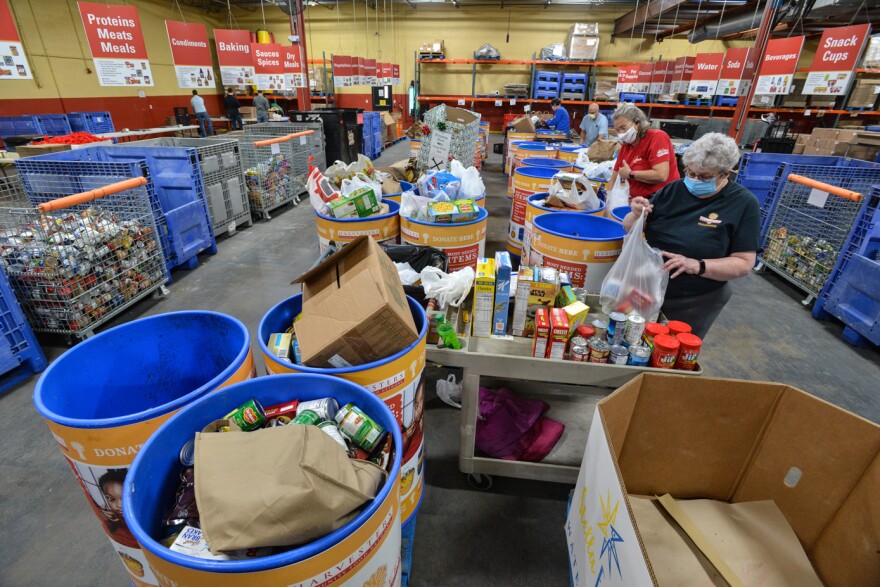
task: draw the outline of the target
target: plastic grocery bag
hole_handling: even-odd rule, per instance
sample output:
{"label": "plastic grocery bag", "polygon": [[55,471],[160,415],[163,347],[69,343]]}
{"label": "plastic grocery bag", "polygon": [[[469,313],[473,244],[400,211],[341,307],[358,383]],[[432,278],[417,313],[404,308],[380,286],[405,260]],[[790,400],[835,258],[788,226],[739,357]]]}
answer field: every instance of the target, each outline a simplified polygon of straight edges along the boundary
{"label": "plastic grocery bag", "polygon": [[439,309],[444,309],[449,305],[457,307],[466,299],[472,287],[475,276],[475,270],[469,266],[455,272],[448,274],[437,268],[429,266],[422,270],[421,275],[422,284],[424,288],[426,298],[435,298]]}
{"label": "plastic grocery bag", "polygon": [[617,183],[613,186],[610,194],[608,198],[607,208],[609,211],[622,206],[629,206],[629,185],[622,180],[618,178]]}
{"label": "plastic grocery bag", "polygon": [[427,208],[428,202],[432,200],[428,197],[416,195],[413,191],[407,191],[402,193],[401,198],[401,202],[399,214],[403,217],[413,220],[418,220],[423,221],[427,220]]}
{"label": "plastic grocery bag", "polygon": [[588,149],[584,148],[577,151],[577,158],[575,164],[577,167],[585,169],[591,162],[587,153]]}
{"label": "plastic grocery bag", "polygon": [[461,408],[462,382],[457,382],[456,378],[454,374],[450,374],[445,381],[441,379],[436,381],[436,392],[441,401],[449,405],[459,409]]}
{"label": "plastic grocery bag", "polygon": [[356,190],[365,187],[372,189],[376,198],[380,203],[382,199],[382,186],[381,182],[377,182],[372,180],[366,175],[362,173],[357,173],[354,177],[343,179],[341,186],[341,192],[344,197]]}
{"label": "plastic grocery bag", "polygon": [[485,187],[479,172],[476,168],[472,166],[465,168],[462,163],[457,160],[452,160],[450,168],[451,174],[460,180],[459,198],[476,198],[485,194]]}
{"label": "plastic grocery bag", "polygon": [[307,188],[311,205],[319,213],[325,215],[329,215],[328,202],[340,197],[340,193],[333,184],[331,180],[322,173],[319,168],[313,166],[314,157],[310,155],[309,160],[309,175],[307,181]]}
{"label": "plastic grocery bag", "polygon": [[575,210],[594,210],[600,207],[601,203],[598,197],[589,182],[584,180],[578,180],[572,181],[570,190],[564,188],[562,184],[554,177],[548,190],[549,197],[545,201],[544,205],[551,207],[563,207]]}
{"label": "plastic grocery bag", "polygon": [[600,303],[605,314],[616,311],[626,314],[635,312],[645,318],[646,322],[656,322],[663,302],[670,274],[663,269],[664,261],[660,251],[650,246],[643,236],[645,217],[644,212],[637,219],[624,239],[623,247],[620,255],[603,281],[600,292]]}

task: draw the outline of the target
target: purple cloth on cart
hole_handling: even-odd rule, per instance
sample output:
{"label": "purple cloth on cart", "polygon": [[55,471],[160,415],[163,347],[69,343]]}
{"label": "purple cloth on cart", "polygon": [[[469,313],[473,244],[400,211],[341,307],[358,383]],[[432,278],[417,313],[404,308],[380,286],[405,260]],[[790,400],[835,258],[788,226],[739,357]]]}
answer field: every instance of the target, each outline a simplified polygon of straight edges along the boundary
{"label": "purple cloth on cart", "polygon": [[535,462],[542,460],[553,448],[563,433],[565,426],[560,422],[542,416],[549,408],[549,404],[542,401],[521,398],[505,387],[495,391],[480,387],[479,392],[479,416],[476,429],[475,444],[477,448],[491,457],[507,460],[517,460]]}

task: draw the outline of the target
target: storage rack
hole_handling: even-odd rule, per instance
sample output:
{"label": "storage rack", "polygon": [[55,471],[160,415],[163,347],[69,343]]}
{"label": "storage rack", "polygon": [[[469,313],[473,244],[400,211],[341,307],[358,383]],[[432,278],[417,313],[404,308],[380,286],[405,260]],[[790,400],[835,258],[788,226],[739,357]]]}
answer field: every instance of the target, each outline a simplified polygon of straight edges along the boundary
{"label": "storage rack", "polygon": [[314,165],[321,168],[326,168],[326,147],[322,123],[298,122],[282,121],[284,122],[272,122],[250,125],[245,128],[245,135],[250,137],[273,138],[295,134],[297,140],[290,146],[293,155],[292,168],[296,186],[299,190],[297,196],[305,191],[308,174],[308,160],[310,155],[314,157]]}
{"label": "storage rack", "polygon": [[[94,166],[90,177],[73,173],[46,172],[36,181],[17,184],[9,178],[0,183],[1,262],[33,328],[38,331],[66,335],[70,341],[90,337],[97,328],[140,300],[163,287],[168,275],[151,206],[150,183],[141,175],[121,179],[117,176],[102,176]],[[29,190],[39,187],[40,192],[22,191],[20,184]]]}
{"label": "storage rack", "polygon": [[236,227],[252,225],[252,219],[245,184],[238,142],[234,140],[225,140],[190,138],[176,138],[166,137],[118,144],[122,147],[173,147],[194,148],[197,154],[213,229],[215,236],[226,233],[234,234]]}

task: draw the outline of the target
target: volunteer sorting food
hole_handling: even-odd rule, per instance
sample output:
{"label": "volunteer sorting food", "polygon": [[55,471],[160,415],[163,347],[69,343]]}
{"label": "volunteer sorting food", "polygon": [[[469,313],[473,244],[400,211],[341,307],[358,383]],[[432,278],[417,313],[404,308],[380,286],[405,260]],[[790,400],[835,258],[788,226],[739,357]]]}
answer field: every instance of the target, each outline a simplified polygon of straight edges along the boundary
{"label": "volunteer sorting food", "polygon": [[755,263],[757,250],[760,244],[760,211],[757,199],[749,190],[730,180],[730,173],[739,161],[740,153],[735,140],[721,133],[708,133],[693,143],[683,156],[686,171],[684,179],[670,183],[655,193],[650,201],[644,197],[634,197],[631,203],[632,211],[624,219],[624,227],[629,231],[639,214],[646,213],[645,236],[649,244],[661,250],[666,260],[664,267],[671,274],[662,311],[671,320],[680,320],[690,324],[694,334],[702,338],[731,297],[732,291],[728,281],[747,275]]}
{"label": "volunteer sorting food", "polygon": [[658,129],[651,129],[647,117],[643,111],[632,104],[624,103],[619,106],[611,116],[615,128],[622,144],[609,185],[615,186],[618,178],[628,182],[630,199],[637,197],[649,198],[664,186],[680,178],[676,163],[674,147],[668,134]]}

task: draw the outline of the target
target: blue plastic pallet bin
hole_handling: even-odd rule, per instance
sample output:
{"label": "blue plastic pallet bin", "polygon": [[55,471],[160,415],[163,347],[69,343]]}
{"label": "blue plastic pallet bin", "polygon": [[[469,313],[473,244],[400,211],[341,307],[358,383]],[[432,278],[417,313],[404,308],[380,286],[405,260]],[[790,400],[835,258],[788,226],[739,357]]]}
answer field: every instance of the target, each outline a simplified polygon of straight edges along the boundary
{"label": "blue plastic pallet bin", "polygon": [[835,285],[833,293],[825,305],[825,311],[843,322],[845,327],[841,337],[853,346],[867,346],[866,342],[880,346],[880,263],[859,255],[852,257],[839,277],[839,282]]}
{"label": "blue plastic pallet bin", "polygon": [[37,118],[42,129],[43,134],[54,136],[59,136],[69,134],[73,131],[66,114],[38,114]]}
{"label": "blue plastic pallet bin", "polygon": [[737,106],[739,99],[738,97],[726,96],[722,96],[720,95],[716,97],[716,106],[725,107],[733,107]]}
{"label": "blue plastic pallet bin", "polygon": [[646,103],[646,95],[637,93],[620,93],[620,102],[642,103]]}
{"label": "blue plastic pallet bin", "polygon": [[110,112],[102,111],[97,111],[93,112],[80,112],[68,113],[68,119],[74,132],[88,132],[92,134],[97,134],[115,132],[115,129]]}
{"label": "blue plastic pallet bin", "polygon": [[47,367],[47,360],[14,294],[5,272],[0,271],[0,327],[3,335],[0,339],[0,393],[5,392],[15,385],[35,374],[42,372]]}
{"label": "blue plastic pallet bin", "polygon": [[812,156],[789,154],[763,153],[744,153],[740,161],[736,178],[736,182],[750,190],[758,199],[759,203],[763,206],[768,196],[780,166],[784,163],[795,163],[803,165],[825,165],[832,166],[836,165],[839,158],[830,156]]}

